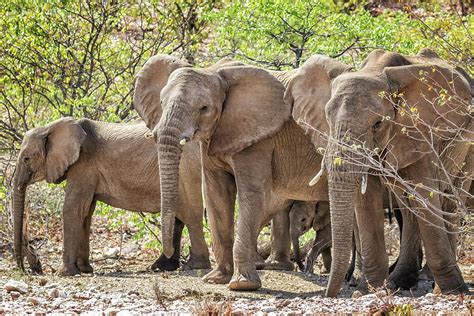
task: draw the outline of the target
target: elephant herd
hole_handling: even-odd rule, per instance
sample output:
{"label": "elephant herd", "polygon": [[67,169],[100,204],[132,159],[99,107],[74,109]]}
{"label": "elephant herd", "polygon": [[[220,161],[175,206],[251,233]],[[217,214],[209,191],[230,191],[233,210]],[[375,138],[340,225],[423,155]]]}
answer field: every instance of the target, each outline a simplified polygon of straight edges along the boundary
{"label": "elephant herd", "polygon": [[[293,240],[295,259],[300,267],[310,272],[318,254],[322,253],[325,266],[330,272],[326,295],[334,298],[341,289],[355,245],[362,274],[359,288],[382,286],[386,280],[391,287],[402,287],[417,280],[421,242],[424,247],[428,266],[443,293],[468,292],[456,260],[456,205],[422,187],[416,193],[427,199],[429,203],[411,197],[399,179],[449,193],[450,187],[442,184],[458,181],[453,175],[472,173],[470,141],[451,143],[461,132],[463,139],[472,139],[472,79],[461,69],[453,67],[425,48],[414,57],[381,50],[371,51],[359,71],[327,56],[313,55],[298,69],[287,71],[270,71],[226,59],[206,68],[197,68],[173,56],[157,55],[150,58],[136,76],[133,106],[145,123],[121,124],[64,118],[26,132],[19,155],[14,180],[13,204],[14,216],[14,247],[17,263],[23,268],[24,241],[23,218],[27,185],[43,180],[52,183],[67,182],[63,214],[64,245],[62,274],[90,273],[89,242],[91,219],[97,200],[127,210],[160,213],[163,253],[153,265],[153,269],[176,269],[179,264],[181,231],[186,224],[190,233],[191,253],[185,267],[192,269],[211,269],[202,223],[204,204],[209,220],[215,264],[203,281],[228,285],[231,290],[256,290],[262,286],[257,270],[257,239],[262,227],[272,219],[272,253],[263,266],[267,268],[292,269],[290,247]],[[400,257],[390,274],[384,240],[384,207],[400,206],[403,222]],[[302,232],[312,227],[318,232],[304,266],[297,241]],[[395,174],[392,181],[375,167],[383,166]],[[468,192],[471,182],[463,181],[458,185]],[[234,226],[235,204],[240,211]],[[446,165],[440,173],[439,160]],[[442,216],[432,210],[443,209]],[[393,198],[387,187],[396,193]]]}

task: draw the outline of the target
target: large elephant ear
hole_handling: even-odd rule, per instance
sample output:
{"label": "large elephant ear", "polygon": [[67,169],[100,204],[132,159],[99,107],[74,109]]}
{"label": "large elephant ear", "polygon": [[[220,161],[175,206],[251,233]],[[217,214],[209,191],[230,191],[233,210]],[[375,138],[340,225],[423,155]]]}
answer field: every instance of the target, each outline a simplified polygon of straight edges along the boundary
{"label": "large elephant ear", "polygon": [[290,118],[290,107],[283,101],[284,87],[277,79],[268,72],[262,69],[249,66],[235,66],[220,69],[217,73],[221,78],[227,88],[225,100],[223,104],[222,112],[210,142],[208,151],[209,155],[226,155],[238,152],[262,139],[272,136],[280,130],[285,122]]}
{"label": "large elephant ear", "polygon": [[46,126],[46,140],[45,144],[46,148],[46,155],[45,170],[47,182],[52,183],[62,177],[69,166],[76,162],[79,157],[81,146],[86,137],[86,133],[80,124],[75,120],[69,117],[66,117],[56,121]]}
{"label": "large elephant ear", "polygon": [[136,77],[133,100],[133,106],[140,116],[145,122],[148,128],[153,129],[159,121],[162,114],[162,110],[160,102],[160,95],[161,91],[166,84],[171,73],[177,69],[185,67],[191,67],[191,65],[175,57],[168,55],[159,54],[150,58],[139,71]]}
{"label": "large elephant ear", "polygon": [[312,128],[322,132],[328,132],[328,125],[324,113],[325,106],[331,96],[331,81],[339,75],[353,68],[329,57],[321,55],[312,55],[298,70],[288,84],[284,97],[285,103],[292,107],[292,115],[295,120],[307,133],[309,132],[315,142],[316,133],[311,132]]}
{"label": "large elephant ear", "polygon": [[431,147],[428,141],[420,141],[421,136],[425,139],[431,139],[435,148],[442,139],[449,139],[453,137],[469,124],[470,118],[469,112],[472,100],[470,84],[465,77],[454,69],[435,65],[421,64],[396,67],[387,67],[382,74],[388,81],[391,93],[398,95],[399,101],[396,107],[395,125],[392,131],[393,135],[390,148],[391,154],[387,158],[398,165],[398,168],[403,168],[421,158],[420,152],[429,153]]}

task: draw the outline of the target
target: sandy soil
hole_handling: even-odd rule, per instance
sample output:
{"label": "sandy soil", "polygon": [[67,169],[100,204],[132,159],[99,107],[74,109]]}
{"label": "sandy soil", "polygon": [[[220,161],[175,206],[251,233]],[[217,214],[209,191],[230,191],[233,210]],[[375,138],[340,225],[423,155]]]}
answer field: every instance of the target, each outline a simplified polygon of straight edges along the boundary
{"label": "sandy soil", "polygon": [[[388,294],[385,289],[378,289],[367,295],[353,295],[354,288],[345,286],[338,299],[324,298],[324,291],[328,278],[327,274],[307,276],[300,272],[280,271],[259,271],[262,282],[262,289],[254,292],[236,292],[228,290],[225,285],[213,285],[202,282],[201,278],[207,270],[154,273],[147,269],[159,255],[156,250],[142,248],[143,241],[133,241],[128,234],[115,230],[110,230],[99,221],[95,226],[92,243],[92,263],[95,269],[94,274],[69,277],[58,277],[54,272],[60,267],[61,257],[61,237],[59,233],[49,239],[39,252],[46,274],[42,276],[26,275],[16,269],[9,250],[0,255],[0,315],[5,314],[34,313],[38,315],[60,313],[121,315],[165,312],[175,312],[197,314],[229,314],[236,315],[261,312],[270,314],[339,313],[352,313],[399,312],[403,314],[411,312],[421,313],[445,311],[449,313],[469,315],[473,313],[474,303],[472,296],[444,296],[431,294],[432,283],[425,281],[420,283],[416,290]],[[474,271],[471,258],[465,254],[462,269],[466,280],[472,286]],[[17,284],[13,282],[17,289],[11,290],[13,280],[22,282]]]}

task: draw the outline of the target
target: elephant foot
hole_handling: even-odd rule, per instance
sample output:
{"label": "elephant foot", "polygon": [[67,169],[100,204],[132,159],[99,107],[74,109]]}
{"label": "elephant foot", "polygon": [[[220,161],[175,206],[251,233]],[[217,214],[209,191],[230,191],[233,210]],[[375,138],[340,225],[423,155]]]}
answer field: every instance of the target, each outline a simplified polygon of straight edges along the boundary
{"label": "elephant foot", "polygon": [[207,283],[216,284],[228,284],[231,279],[231,273],[227,271],[223,270],[220,269],[216,267],[210,272],[202,278],[203,281]]}
{"label": "elephant foot", "polygon": [[241,291],[251,291],[259,289],[261,286],[261,282],[257,272],[255,271],[244,273],[240,273],[233,276],[231,281],[229,282],[228,287],[230,290]]}
{"label": "elephant foot", "polygon": [[177,259],[172,258],[168,258],[164,255],[163,254],[152,264],[151,269],[153,271],[174,271],[178,269],[179,265],[179,260]]}
{"label": "elephant foot", "polygon": [[208,257],[192,257],[182,266],[181,270],[190,270],[205,269],[209,269],[211,268],[211,264]]}
{"label": "elephant foot", "polygon": [[85,273],[89,274],[93,273],[93,267],[88,263],[84,263],[86,264],[78,264],[78,267],[81,273]]}
{"label": "elephant foot", "polygon": [[81,272],[78,267],[74,264],[72,265],[62,265],[64,266],[60,269],[59,274],[61,276],[69,276],[80,275],[81,273]]}
{"label": "elephant foot", "polygon": [[407,290],[408,290],[417,286],[419,280],[418,277],[418,273],[415,271],[395,271],[389,276],[388,283],[389,287],[394,290],[398,289]]}
{"label": "elephant foot", "polygon": [[419,280],[432,281],[434,281],[434,279],[433,275],[431,271],[427,265],[426,263],[421,270],[419,272]]}
{"label": "elephant foot", "polygon": [[294,269],[294,263],[289,260],[268,260],[262,263],[257,263],[256,266],[258,270],[276,270],[293,271]]}

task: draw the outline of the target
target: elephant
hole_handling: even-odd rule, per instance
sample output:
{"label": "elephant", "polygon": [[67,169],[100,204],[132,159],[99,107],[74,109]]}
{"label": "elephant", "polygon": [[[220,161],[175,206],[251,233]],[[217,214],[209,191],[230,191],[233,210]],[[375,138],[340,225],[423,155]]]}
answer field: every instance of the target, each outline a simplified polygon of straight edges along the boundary
{"label": "elephant", "polygon": [[[176,190],[179,177],[178,170],[183,145],[190,141],[199,141],[201,150],[205,204],[208,213],[216,264],[212,271],[203,277],[205,282],[225,284],[232,290],[255,290],[262,286],[255,264],[258,232],[263,223],[267,222],[276,214],[289,207],[294,200],[311,201],[328,201],[327,186],[323,181],[312,187],[308,186],[309,176],[308,170],[321,167],[322,156],[312,145],[311,140],[291,117],[291,107],[284,102],[284,83],[293,75],[292,71],[275,75],[263,69],[245,65],[196,68],[177,58],[167,55],[155,55],[148,60],[136,76],[134,107],[155,135],[160,166],[162,239],[165,256],[171,256],[173,252],[171,237],[173,233],[172,221],[176,211]],[[234,241],[234,208],[236,197],[240,209]],[[289,260],[289,236],[284,238],[288,243],[279,245],[285,254],[285,260]],[[281,233],[289,235],[289,230],[287,226]],[[321,111],[321,121],[325,119]]]}
{"label": "elephant", "polygon": [[[324,267],[326,273],[330,271],[331,259],[331,231],[329,207],[328,202],[322,202],[316,203],[295,201],[291,207],[289,216],[290,222],[290,236],[292,243],[295,260],[300,269],[306,273],[312,273],[315,261],[320,254],[322,255]],[[310,250],[307,255],[305,264],[302,263],[299,244],[299,237],[311,228],[316,232],[316,237],[313,242]]]}
{"label": "elephant", "polygon": [[[128,124],[107,123],[85,119],[78,120],[67,117],[28,131],[24,137],[18,158],[14,178],[13,206],[14,214],[14,247],[17,264],[24,270],[22,247],[24,203],[26,190],[28,185],[44,180],[50,183],[60,183],[67,180],[63,212],[63,262],[62,275],[71,275],[94,272],[89,260],[90,247],[89,242],[91,221],[97,200],[125,210],[155,213],[159,212],[160,194],[158,161],[155,150],[155,143],[143,122]],[[191,241],[190,258],[184,267],[194,269],[210,269],[209,253],[204,237],[202,221],[203,217],[203,207],[201,182],[200,150],[198,144],[189,144],[183,148],[183,157],[179,166],[180,180],[178,188],[179,204],[172,225],[176,227],[173,242],[176,250],[169,260],[163,255],[153,264],[152,269],[174,270],[179,267],[179,248],[183,223],[188,227]]]}
{"label": "elephant", "polygon": [[[468,113],[472,98],[469,83],[463,74],[444,62],[432,50],[424,49],[415,56],[408,56],[376,49],[368,55],[360,71],[353,71],[347,66],[323,56],[313,56],[300,68],[285,92],[285,100],[294,107],[292,114],[295,120],[305,127],[312,126],[311,133],[328,135],[329,141],[325,150],[323,163],[310,184],[316,184],[325,175],[328,182],[332,232],[332,258],[331,273],[326,295],[335,297],[340,290],[345,270],[349,264],[351,233],[355,221],[359,229],[364,272],[372,281],[371,286],[381,286],[387,277],[386,256],[383,243],[383,221],[378,219],[375,214],[360,206],[360,201],[367,199],[366,191],[378,192],[376,188],[387,182],[368,176],[372,167],[381,167],[374,161],[379,161],[384,168],[390,168],[405,180],[431,188],[438,188],[439,180],[448,181],[431,161],[437,161],[434,153],[440,148],[450,149],[437,151],[445,162],[450,160],[448,174],[456,174],[469,149],[469,142],[459,142],[449,148],[448,143],[461,129],[467,138],[472,137],[471,117]],[[421,210],[416,219],[425,248],[428,265],[443,293],[468,291],[456,262],[452,247],[448,247],[450,239],[444,230],[436,227],[445,227],[444,219],[429,210],[441,208],[440,197],[420,188],[417,193],[432,203],[424,206],[408,195],[396,194],[403,199],[398,201],[412,209]],[[382,204],[382,194],[370,194],[373,203]],[[375,250],[382,255],[368,260],[365,255]],[[327,120],[323,125],[318,115],[319,111],[325,111]],[[417,126],[408,113],[415,113]],[[396,267],[390,277],[398,278]],[[305,90],[306,94],[294,95],[299,91]],[[373,153],[378,159],[369,159]],[[319,79],[318,84],[314,84],[315,77]],[[430,129],[435,132],[428,136]],[[422,142],[426,138],[431,142]]]}

